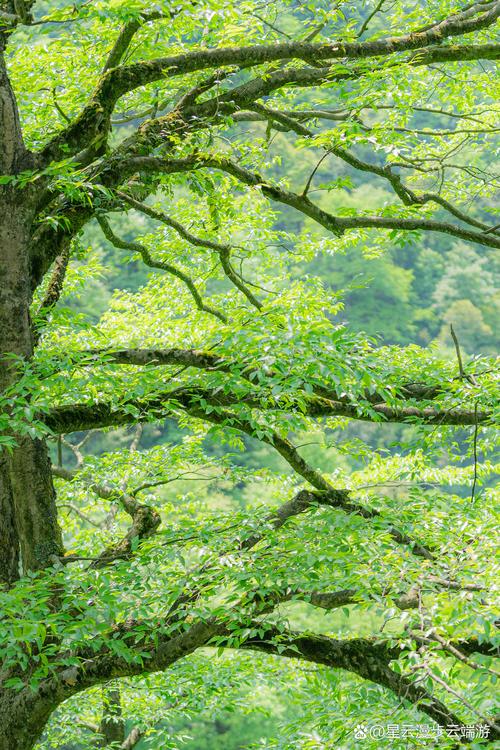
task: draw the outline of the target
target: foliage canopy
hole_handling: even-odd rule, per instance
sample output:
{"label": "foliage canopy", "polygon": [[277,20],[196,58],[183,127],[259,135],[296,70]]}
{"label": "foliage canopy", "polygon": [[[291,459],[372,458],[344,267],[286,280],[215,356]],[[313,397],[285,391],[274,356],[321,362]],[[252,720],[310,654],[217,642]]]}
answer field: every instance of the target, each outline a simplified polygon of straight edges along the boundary
{"label": "foliage canopy", "polygon": [[[174,4],[122,0],[68,3],[0,1],[0,236],[4,250],[0,296],[0,436],[1,720],[7,731],[0,750],[64,747],[177,748],[186,716],[271,707],[277,695],[295,706],[266,748],[355,748],[355,725],[421,724],[422,747],[486,746],[500,736],[492,699],[496,683],[495,539],[494,424],[498,403],[493,356],[473,356],[476,340],[488,350],[492,327],[480,304],[495,308],[493,253],[500,245],[492,160],[499,128],[493,80],[500,47],[493,40],[500,2],[332,2],[191,0]],[[452,259],[426,306],[458,330],[449,353],[404,342],[412,272],[386,262],[397,251],[420,254],[421,270]],[[345,294],[361,309],[366,292],[354,283],[342,294],[321,277],[353,257],[350,280],[372,259],[380,265],[376,300],[390,299],[394,310],[381,339],[342,318]],[[97,247],[105,247],[114,269],[148,268],[136,289],[116,289],[107,303],[92,297],[106,268]],[[460,341],[460,320],[471,321],[473,334]],[[381,302],[362,307],[368,327]],[[358,746],[379,748],[380,739],[367,737]]]}

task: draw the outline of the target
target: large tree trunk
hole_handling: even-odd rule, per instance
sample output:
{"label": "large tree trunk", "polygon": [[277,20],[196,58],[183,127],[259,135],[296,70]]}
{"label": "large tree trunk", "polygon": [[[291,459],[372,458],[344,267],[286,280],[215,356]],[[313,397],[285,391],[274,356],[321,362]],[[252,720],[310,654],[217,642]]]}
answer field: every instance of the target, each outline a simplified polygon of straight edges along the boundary
{"label": "large tree trunk", "polygon": [[54,706],[42,713],[32,707],[30,701],[25,699],[25,691],[20,694],[11,689],[0,692],[0,750],[32,750],[39,738]]}
{"label": "large tree trunk", "polygon": [[[55,499],[47,447],[43,441],[15,430],[11,424],[3,431],[17,442],[12,451],[0,447],[0,583],[9,588],[21,574],[50,565],[52,555],[62,554],[61,535],[57,523]],[[33,354],[33,341],[29,312],[31,293],[29,258],[29,239],[32,212],[24,195],[11,188],[0,188],[0,246],[2,253],[0,267],[0,398],[4,412],[9,417],[13,401],[9,396],[9,391],[19,380],[23,365]],[[19,693],[11,688],[0,689],[0,750],[32,750],[52,708],[27,705],[26,690]],[[0,675],[1,680],[15,675],[10,671]],[[2,646],[0,642],[0,663]]]}
{"label": "large tree trunk", "polygon": [[14,502],[10,480],[8,454],[0,449],[0,582],[8,587],[19,577],[19,542],[15,523],[14,508]]}
{"label": "large tree trunk", "polygon": [[[33,284],[30,259],[30,239],[32,232],[36,197],[34,184],[22,187],[16,181],[18,173],[33,167],[33,158],[24,146],[16,103],[4,63],[3,52],[7,34],[0,30],[0,175],[8,177],[0,185],[0,411],[3,418],[0,424],[0,434],[14,439],[14,448],[8,449],[0,444],[0,587],[9,588],[24,573],[49,566],[54,556],[62,555],[62,542],[57,520],[55,496],[47,447],[42,439],[37,438],[21,427],[15,416],[16,398],[13,392],[33,354],[33,334],[30,317]],[[38,696],[35,703],[29,688],[19,693],[11,688],[0,689],[0,750],[31,750],[57,702],[54,696]],[[13,671],[0,669],[0,682],[13,675]],[[0,643],[0,664],[3,645]],[[0,3],[0,10],[4,9],[5,3]]]}
{"label": "large tree trunk", "polygon": [[[10,453],[3,450],[0,465],[0,504],[3,519],[0,523],[0,573],[5,582],[10,583],[15,579],[18,570],[19,554],[21,571],[36,570],[49,565],[53,555],[60,555],[62,550],[60,532],[57,523],[55,497],[47,449],[43,441],[28,435],[15,434],[16,446]],[[3,250],[0,272],[0,391],[3,395],[20,377],[23,363],[31,358],[33,351],[33,340],[29,310],[31,294],[29,251],[29,238],[31,226],[31,212],[29,195],[25,203],[23,194],[5,187],[0,195],[0,246]]]}
{"label": "large tree trunk", "polygon": [[[10,176],[14,181],[0,187],[0,395],[3,410],[9,413],[8,390],[20,377],[23,364],[33,356],[33,338],[29,311],[32,292],[29,246],[34,212],[34,196],[32,187],[21,189],[15,185],[16,174],[32,166],[31,156],[24,146],[15,99],[0,49],[0,174]],[[27,435],[16,434],[16,448],[10,453],[0,447],[0,580],[9,586],[21,572],[39,569],[48,565],[53,555],[61,554],[61,537],[57,523],[55,497],[46,445],[40,440]]]}

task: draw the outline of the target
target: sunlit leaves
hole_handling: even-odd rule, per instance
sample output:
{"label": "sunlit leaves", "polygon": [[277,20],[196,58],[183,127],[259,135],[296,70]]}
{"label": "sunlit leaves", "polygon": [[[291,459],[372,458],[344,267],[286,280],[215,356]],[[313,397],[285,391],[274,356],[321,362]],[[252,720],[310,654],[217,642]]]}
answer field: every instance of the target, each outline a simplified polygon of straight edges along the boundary
{"label": "sunlit leaves", "polygon": [[[60,206],[91,216],[105,210],[127,250],[106,243],[94,222],[74,241],[62,295],[54,308],[39,310],[50,278],[37,290],[31,316],[42,337],[32,362],[14,361],[20,378],[2,397],[1,444],[12,450],[14,433],[47,436],[61,476],[56,479],[58,511],[68,551],[49,573],[25,578],[1,597],[5,667],[20,670],[6,685],[16,691],[61,674],[65,685],[75,685],[75,672],[105,649],[114,663],[146,669],[158,643],[214,616],[226,629],[210,646],[238,649],[273,623],[277,654],[288,653],[286,625],[343,638],[384,633],[408,646],[408,655],[393,667],[399,674],[429,668],[441,679],[453,678],[478,710],[491,711],[484,694],[494,683],[483,666],[452,665],[439,640],[419,653],[414,630],[440,635],[492,641],[496,616],[488,598],[498,572],[493,564],[496,538],[494,436],[489,424],[423,427],[415,415],[404,426],[388,425],[376,405],[450,411],[499,409],[493,357],[470,358],[476,338],[461,335],[466,373],[462,371],[446,325],[449,317],[475,318],[490,353],[494,316],[482,308],[495,299],[490,256],[428,233],[402,230],[397,219],[442,219],[446,206],[424,197],[430,191],[470,213],[475,228],[495,218],[487,205],[496,187],[490,169],[497,125],[489,62],[420,67],[404,53],[383,59],[335,61],[328,78],[311,87],[286,86],[257,98],[266,105],[293,114],[313,132],[305,136],[244,112],[251,100],[232,109],[229,90],[315,61],[297,60],[218,72],[213,88],[199,92],[198,103],[220,96],[211,116],[172,133],[165,118],[193,86],[204,82],[205,71],[172,77],[124,94],[113,113],[109,143],[80,164],[69,158],[0,182],[24,190],[44,181],[47,203],[36,229],[63,233],[71,227]],[[167,17],[144,23],[124,57],[124,65],[197,50],[308,38],[334,43],[393,36],[459,11],[461,3],[443,0],[410,6],[401,3],[249,2],[149,3],[120,0],[54,8],[52,3],[36,3],[37,26],[18,28],[9,41],[9,60],[27,145],[37,150],[78,115],[98,81],[122,24],[159,10]],[[363,705],[363,721],[420,720],[416,711],[359,679],[273,658],[230,656],[209,650],[180,661],[164,675],[123,682],[126,719],[141,726],[152,749],[172,747],[182,738],[183,722],[235,708],[239,714],[258,709],[275,715],[269,748],[348,748]],[[137,171],[125,186],[130,196],[183,225],[185,234],[137,209],[97,178],[115,148],[114,160],[128,152],[165,160],[211,153],[213,167],[159,175]],[[291,440],[316,477],[349,494],[359,511],[313,502],[280,527],[274,514],[309,484],[273,447],[277,438]],[[125,416],[121,423],[147,423],[143,429],[50,436],[43,424],[50,409],[78,404]],[[344,219],[372,215],[396,221],[383,233],[356,227],[338,238],[302,214],[267,198],[266,180]],[[92,689],[60,710],[45,743],[93,742],[88,726],[76,734],[72,716],[99,724],[102,706],[98,692]],[[116,365],[110,351],[131,348],[196,350],[219,357],[224,366]],[[307,411],[313,397],[353,405],[356,421],[337,416],[314,420]],[[162,525],[141,538],[130,525],[133,502],[157,509]],[[354,592],[344,609],[319,612],[312,596],[346,589]],[[260,175],[250,187],[218,168],[222,156]],[[96,569],[100,553],[129,532],[130,552]],[[200,296],[224,315],[225,323],[197,307],[181,274],[188,275]],[[137,127],[153,116],[156,138],[136,142]],[[239,287],[225,271],[219,246],[228,246]],[[401,598],[418,588],[419,606],[401,612]],[[416,556],[415,541],[434,550],[436,560]],[[401,201],[393,175],[409,187],[411,200]],[[415,274],[430,279],[428,295],[423,282],[417,309]],[[339,150],[346,149],[365,165],[355,169]],[[163,268],[145,266],[138,244]],[[393,530],[400,527],[413,541],[399,545]],[[181,596],[183,602],[177,622],[170,611]],[[411,338],[433,346],[400,346]],[[242,283],[253,292],[257,306],[241,290]],[[488,32],[478,32],[472,41],[488,41]]]}

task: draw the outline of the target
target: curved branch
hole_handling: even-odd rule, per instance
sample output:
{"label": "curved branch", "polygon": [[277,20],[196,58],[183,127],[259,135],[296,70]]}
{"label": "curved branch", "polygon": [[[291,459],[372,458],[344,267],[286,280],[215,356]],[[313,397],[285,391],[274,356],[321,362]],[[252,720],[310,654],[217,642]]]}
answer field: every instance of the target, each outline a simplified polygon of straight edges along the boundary
{"label": "curved branch", "polygon": [[[246,639],[238,648],[249,649],[290,658],[301,659],[333,668],[346,670],[388,689],[404,701],[408,701],[443,727],[460,727],[465,726],[455,714],[441,701],[409,678],[391,669],[389,664],[401,654],[401,649],[376,639],[362,638],[341,641],[324,636],[285,631],[270,627],[265,629],[263,634]],[[490,738],[491,741],[500,737],[499,733],[493,727]]]}
{"label": "curved branch", "polygon": [[[262,429],[262,433],[258,439],[274,448],[285,460],[294,471],[312,485],[318,492],[302,495],[302,502],[317,503],[339,508],[348,513],[356,513],[367,519],[380,518],[380,512],[351,501],[347,492],[336,490],[326,478],[306,461],[291,442],[274,431]],[[257,426],[241,416],[219,409],[208,412],[199,406],[200,394],[192,391],[184,393],[179,389],[170,393],[173,405],[170,409],[175,410],[175,404],[196,418],[219,425],[224,425],[243,432],[251,437],[255,437]],[[435,556],[428,548],[417,543],[398,529],[391,527],[387,531],[398,543],[410,546],[414,554],[432,560]],[[111,424],[120,424],[118,412],[114,412],[110,405],[102,404],[95,404],[88,407],[82,405],[78,407],[80,411],[79,416],[81,420],[83,410],[95,412],[102,421],[106,413]],[[64,407],[59,407],[59,419],[64,425],[63,432],[68,432],[67,415]],[[52,429],[57,428],[54,418],[55,409],[51,415],[45,416],[45,422]],[[226,397],[216,393],[212,400],[218,407],[226,401]],[[122,415],[131,421],[130,406],[122,405]],[[165,405],[162,399],[162,405],[152,409],[157,412],[161,408],[165,414]],[[134,409],[144,410],[144,404],[138,408],[138,402],[134,402]],[[140,421],[142,415],[138,413],[132,421]],[[76,428],[80,430],[89,429],[81,424]],[[206,394],[202,397],[207,401]]]}
{"label": "curved branch", "polygon": [[[132,524],[124,538],[120,541],[106,548],[93,562],[92,567],[100,568],[118,559],[128,559],[133,552],[134,540],[140,540],[151,536],[157,529],[161,523],[161,517],[154,509],[147,505],[141,504],[136,498],[113,487],[104,483],[94,483],[91,478],[84,479],[90,490],[105,500],[118,500],[127,514],[132,518]],[[79,478],[78,472],[72,472],[57,466],[52,466],[53,475],[70,482]],[[67,556],[63,559],[65,563],[71,562],[72,556]]]}
{"label": "curved branch", "polygon": [[[435,192],[418,194],[402,183],[400,176],[394,173],[390,165],[378,166],[362,160],[347,150],[337,146],[330,146],[325,154],[332,153],[357,170],[371,173],[386,179],[403,203],[408,206],[417,205],[433,202],[439,205],[463,222],[480,229],[485,233],[500,234],[497,227],[491,227],[465,213]],[[260,118],[278,122],[283,129],[291,130],[300,135],[312,137],[314,133],[302,125],[301,121],[312,117],[321,118],[321,113],[310,112],[305,119],[301,110],[294,112],[284,112],[266,107],[254,102],[251,106]],[[241,112],[235,119],[245,119],[245,113]],[[347,119],[346,115],[341,116],[337,114],[334,119]],[[309,191],[303,190],[303,197]]]}
{"label": "curved branch", "polygon": [[117,190],[116,194],[129,204],[130,206],[156,220],[161,222],[174,229],[181,237],[194,246],[213,250],[218,253],[222,267],[226,275],[233,284],[246,296],[250,303],[258,309],[262,309],[262,305],[259,301],[246,286],[243,281],[235,271],[230,262],[230,257],[232,246],[226,243],[220,243],[209,239],[205,239],[195,235],[178,222],[166,214],[136,200],[127,194]]}
{"label": "curved branch", "polygon": [[[362,67],[346,70],[345,65],[340,72],[334,67],[320,67],[316,66],[299,68],[291,67],[267,72],[264,76],[254,78],[206,101],[193,105],[192,100],[180,101],[175,110],[155,120],[150,120],[141,126],[140,135],[134,135],[123,143],[120,148],[122,156],[126,153],[139,155],[145,142],[167,142],[170,136],[182,137],[184,133],[190,130],[207,127],[208,123],[230,114],[238,119],[238,110],[252,105],[257,100],[287,86],[313,87],[332,82],[360,78],[367,72]],[[418,55],[402,62],[412,67],[428,64],[429,60],[454,61],[454,60],[493,59],[500,57],[500,45],[489,44],[467,46],[463,45],[420,51]],[[401,65],[400,61],[382,66],[379,71],[385,72],[387,68]],[[333,119],[346,119],[341,116]]]}
{"label": "curved branch", "polygon": [[186,285],[194,300],[196,306],[199,310],[212,315],[220,320],[221,322],[226,323],[227,319],[225,315],[219,311],[203,302],[203,300],[194,283],[190,277],[180,269],[172,264],[162,261],[154,261],[146,247],[139,243],[126,241],[117,237],[112,230],[106,218],[102,215],[98,215],[96,218],[106,238],[110,242],[117,248],[124,249],[140,254],[145,264],[150,267],[160,269],[178,278]]}
{"label": "curved branch", "polygon": [[[232,632],[226,625],[211,618],[194,622],[170,635],[161,633],[161,622],[126,622],[114,627],[114,631],[126,643],[141,653],[141,660],[130,660],[103,647],[97,654],[90,644],[71,654],[80,664],[70,667],[61,667],[50,677],[42,681],[36,692],[27,687],[21,695],[30,711],[28,716],[39,716],[51,712],[54,693],[61,701],[89,687],[107,682],[111,678],[130,676],[162,671],[199,648],[215,643],[223,647],[229,647],[226,639]],[[459,718],[440,701],[407,677],[392,670],[389,664],[400,657],[405,647],[375,638],[335,639],[325,636],[278,629],[258,621],[252,624],[259,635],[247,637],[234,648],[258,651],[306,661],[348,671],[390,690],[401,699],[410,702],[443,727],[463,725]],[[464,642],[459,646],[464,653]]]}
{"label": "curved branch", "polygon": [[206,168],[211,168],[228,173],[240,182],[251,187],[258,187],[264,195],[275,201],[289,206],[311,218],[336,236],[342,236],[348,229],[365,228],[374,228],[407,231],[419,231],[424,230],[442,233],[494,248],[500,248],[500,238],[491,233],[474,231],[450,223],[427,219],[400,217],[368,216],[342,217],[328,213],[310,201],[308,197],[291,192],[269,182],[258,174],[244,168],[223,156],[198,154],[182,159],[163,160],[153,157],[135,157],[123,160],[120,165],[116,165],[123,177],[141,171],[146,172],[171,174]]}

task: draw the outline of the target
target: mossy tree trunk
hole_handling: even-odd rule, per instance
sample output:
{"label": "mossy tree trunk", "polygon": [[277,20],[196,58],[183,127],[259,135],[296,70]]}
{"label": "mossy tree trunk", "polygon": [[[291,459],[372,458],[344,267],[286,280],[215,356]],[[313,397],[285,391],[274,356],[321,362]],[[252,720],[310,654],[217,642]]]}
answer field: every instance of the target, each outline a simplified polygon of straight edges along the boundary
{"label": "mossy tree trunk", "polygon": [[[2,448],[0,452],[0,586],[9,588],[23,574],[43,568],[50,564],[53,556],[62,554],[62,542],[57,520],[55,497],[47,446],[44,441],[28,433],[20,434],[15,429],[8,391],[21,379],[24,364],[32,358],[34,340],[30,312],[32,293],[30,258],[30,245],[36,198],[36,194],[32,187],[20,188],[16,180],[19,173],[33,166],[32,157],[23,144],[15,100],[6,71],[0,45],[0,174],[5,177],[0,192],[0,395],[7,422],[2,424],[3,433],[16,441],[13,450]],[[35,725],[42,727],[47,717],[40,717],[13,689],[0,690],[0,750],[27,750],[34,746],[38,732]]]}

